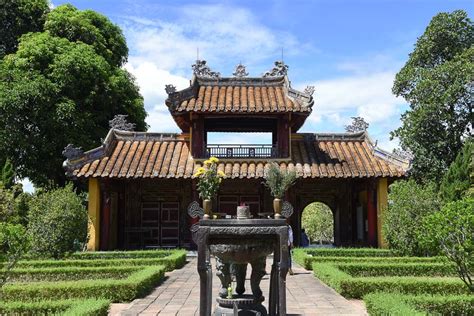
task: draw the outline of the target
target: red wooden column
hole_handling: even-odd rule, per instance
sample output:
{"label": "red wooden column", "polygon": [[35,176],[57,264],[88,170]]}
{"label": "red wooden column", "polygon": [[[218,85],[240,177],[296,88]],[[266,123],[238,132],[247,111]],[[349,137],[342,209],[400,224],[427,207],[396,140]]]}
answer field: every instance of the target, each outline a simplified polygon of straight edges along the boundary
{"label": "red wooden column", "polygon": [[193,121],[192,128],[192,137],[191,142],[192,142],[191,146],[192,152],[193,157],[198,158],[203,158],[204,152],[204,141],[205,143],[204,134],[204,120],[201,118],[203,117],[199,117]]}
{"label": "red wooden column", "polygon": [[367,210],[368,232],[368,242],[369,246],[377,247],[377,242],[376,238],[377,234],[377,226],[376,228],[377,216],[376,211],[374,191],[371,185],[367,189]]}

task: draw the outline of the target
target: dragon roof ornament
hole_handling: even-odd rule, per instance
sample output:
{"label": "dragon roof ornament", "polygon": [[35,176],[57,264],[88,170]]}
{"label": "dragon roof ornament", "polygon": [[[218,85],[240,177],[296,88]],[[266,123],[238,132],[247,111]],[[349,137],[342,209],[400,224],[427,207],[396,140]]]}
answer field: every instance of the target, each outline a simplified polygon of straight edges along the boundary
{"label": "dragon roof ornament", "polygon": [[265,78],[269,78],[286,76],[289,67],[282,61],[275,61],[275,65],[271,70],[264,73],[263,76]]}
{"label": "dragon roof ornament", "polygon": [[314,86],[308,86],[304,89],[304,93],[306,93],[308,95],[312,96],[314,94],[315,88]]}
{"label": "dragon roof ornament", "polygon": [[211,79],[215,79],[220,78],[220,74],[219,72],[215,72],[210,69],[205,60],[196,60],[196,63],[192,65],[192,68],[194,73],[197,77]]}
{"label": "dragon roof ornament", "polygon": [[235,67],[235,70],[233,76],[240,78],[246,77],[250,74],[246,71],[246,66],[245,66],[240,63]]}

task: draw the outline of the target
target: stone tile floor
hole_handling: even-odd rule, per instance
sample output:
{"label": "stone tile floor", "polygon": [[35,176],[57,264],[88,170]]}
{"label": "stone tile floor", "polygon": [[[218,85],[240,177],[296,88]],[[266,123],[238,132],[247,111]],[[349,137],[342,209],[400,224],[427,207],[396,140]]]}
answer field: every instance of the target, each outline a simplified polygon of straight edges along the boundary
{"label": "stone tile floor", "polygon": [[[196,268],[196,258],[188,258],[188,263],[182,268],[168,273],[164,282],[145,298],[135,300],[129,304],[112,304],[109,315],[158,315],[162,316],[175,315],[199,315],[199,278]],[[367,315],[363,302],[359,301],[350,301],[344,298],[314,277],[311,272],[304,269],[295,264],[293,270],[295,274],[287,277],[287,315],[294,315]],[[262,279],[261,286],[265,297],[268,298],[269,280],[269,273],[272,259],[267,259],[267,275]],[[219,279],[213,275],[213,298],[217,295],[219,284]],[[246,290],[251,288],[247,278]]]}

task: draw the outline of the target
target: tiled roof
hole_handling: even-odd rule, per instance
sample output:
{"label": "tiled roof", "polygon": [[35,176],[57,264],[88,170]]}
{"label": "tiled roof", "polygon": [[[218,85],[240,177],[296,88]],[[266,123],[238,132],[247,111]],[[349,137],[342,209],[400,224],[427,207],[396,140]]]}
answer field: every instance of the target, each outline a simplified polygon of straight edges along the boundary
{"label": "tiled roof", "polygon": [[188,99],[181,100],[174,112],[238,112],[242,113],[273,112],[311,112],[311,106],[306,102],[299,98],[291,98],[283,85],[266,85],[264,84],[256,85],[251,82],[228,82],[217,85],[205,84],[200,85],[195,95]]}
{"label": "tiled roof", "polygon": [[210,79],[194,78],[194,81],[189,88],[170,94],[166,102],[172,114],[177,114],[185,112],[208,113],[220,113],[233,112],[245,114],[246,113],[281,113],[286,112],[311,113],[313,102],[312,96],[303,92],[300,92],[291,88],[286,77],[279,78],[230,78]]}
{"label": "tiled roof", "polygon": [[[124,132],[112,130],[103,146],[86,153],[82,156],[70,161],[66,161],[71,176],[81,178],[95,177],[110,178],[191,178],[197,168],[202,165],[202,160],[192,159],[189,148],[189,143],[183,135]],[[298,176],[304,178],[360,178],[383,177],[403,177],[408,166],[402,160],[374,147],[365,133],[355,134],[293,134],[291,145],[291,160],[277,160],[282,170],[295,170]],[[262,178],[270,162],[269,160],[258,160],[250,159],[222,160],[219,164],[219,170],[223,171],[228,178]]]}

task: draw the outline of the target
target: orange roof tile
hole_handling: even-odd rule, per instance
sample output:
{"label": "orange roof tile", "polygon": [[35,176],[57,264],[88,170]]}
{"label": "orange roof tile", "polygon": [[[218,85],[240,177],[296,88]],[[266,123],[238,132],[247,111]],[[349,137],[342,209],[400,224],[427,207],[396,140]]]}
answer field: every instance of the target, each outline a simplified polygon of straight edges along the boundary
{"label": "orange roof tile", "polygon": [[[109,178],[191,178],[196,169],[202,165],[202,160],[196,160],[190,155],[189,142],[183,137],[176,134],[161,134],[126,132],[111,130],[112,136],[108,136],[105,145],[86,153],[73,161],[66,161],[71,175],[80,178],[96,177]],[[299,178],[341,178],[404,177],[408,165],[403,165],[389,154],[374,147],[364,132],[358,134],[295,134],[291,143],[291,158],[285,161],[278,160],[281,170],[295,170]],[[271,160],[251,158],[231,160],[222,159],[217,168],[224,172],[228,178],[260,178],[264,176],[265,171]]]}

